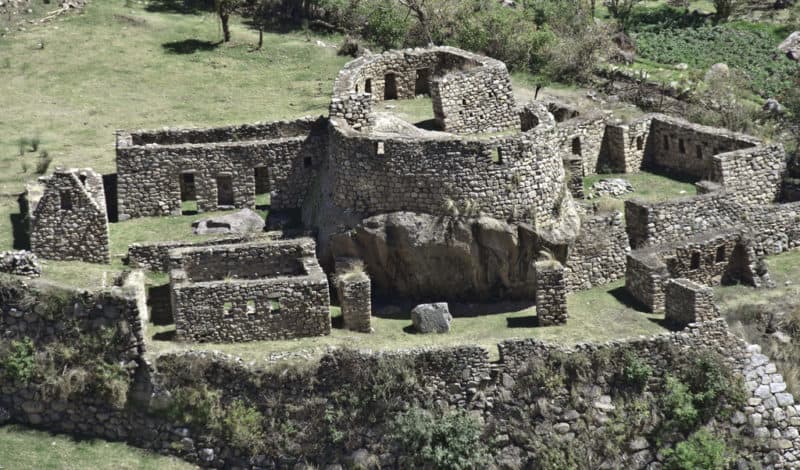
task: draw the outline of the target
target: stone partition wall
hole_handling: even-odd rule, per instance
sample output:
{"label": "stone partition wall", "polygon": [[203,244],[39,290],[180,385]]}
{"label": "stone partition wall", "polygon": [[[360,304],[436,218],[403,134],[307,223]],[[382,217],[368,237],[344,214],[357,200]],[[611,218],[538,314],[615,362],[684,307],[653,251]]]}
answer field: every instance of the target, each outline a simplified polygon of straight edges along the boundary
{"label": "stone partition wall", "polygon": [[117,131],[117,139],[129,146],[164,145],[191,144],[268,140],[295,137],[309,134],[313,131],[316,124],[314,118],[304,118],[291,121],[262,122],[209,128],[167,128],[155,130]]}
{"label": "stone partition wall", "polygon": [[371,280],[364,270],[363,261],[352,259],[336,259],[336,272],[333,276],[345,329],[366,333],[372,333],[371,320],[372,313],[371,292]]}
{"label": "stone partition wall", "polygon": [[684,120],[658,114],[652,116],[650,130],[646,147],[645,166],[651,170],[662,171],[675,175],[698,180],[707,179],[714,173],[713,157],[719,154],[756,146],[761,142],[753,137],[719,128],[697,125]]}
{"label": "stone partition wall", "polygon": [[582,220],[580,232],[577,238],[568,245],[564,265],[567,290],[571,292],[588,289],[614,281],[624,276],[627,254],[630,250],[623,218],[621,212],[613,212],[608,214],[600,214],[587,217]]}
{"label": "stone partition wall", "polygon": [[89,169],[56,169],[52,176],[40,178],[45,186],[42,196],[37,202],[30,204],[31,216],[30,226],[31,232],[31,250],[41,258],[57,260],[71,260],[98,263],[110,263],[108,222],[102,176]]}
{"label": "stone partition wall", "polygon": [[[165,136],[158,136],[155,132],[119,133],[117,139],[118,211],[119,219],[144,216],[181,215],[182,200],[196,199],[198,211],[213,211],[223,208],[254,208],[257,189],[271,194],[271,209],[292,209],[300,207],[327,152],[327,119],[304,118],[296,121],[273,124],[278,130],[236,133],[236,128],[220,128],[164,131]],[[168,142],[164,144],[153,143],[138,145],[140,141]],[[184,143],[194,137],[197,142]],[[271,125],[254,126],[259,129]],[[148,139],[136,137],[144,134]]]}
{"label": "stone partition wall", "polygon": [[405,211],[438,215],[452,215],[467,209],[501,219],[535,220],[537,224],[547,224],[559,217],[557,212],[565,197],[564,170],[559,155],[552,150],[555,136],[549,129],[536,130],[513,137],[496,140],[473,140],[454,136],[436,137],[386,136],[356,132],[343,122],[333,118],[330,167],[333,174],[333,199],[337,206],[369,215],[388,212]]}
{"label": "stone partition wall", "polygon": [[461,133],[497,132],[509,129],[520,129],[521,124],[516,108],[510,77],[504,64],[495,62],[490,66],[450,73],[431,81],[430,88],[435,119],[440,128],[446,132]]}
{"label": "stone partition wall", "polygon": [[637,173],[642,169],[649,139],[652,115],[647,115],[629,123],[621,124],[612,123],[606,126],[599,165],[603,170],[619,173]]}
{"label": "stone partition wall", "polygon": [[331,332],[330,297],[327,278],[315,258],[315,244],[310,238],[200,247],[179,248],[170,251],[170,283],[173,315],[175,320],[177,336],[179,340],[226,342],[282,339],[326,335]]}
{"label": "stone partition wall", "polygon": [[217,238],[212,238],[199,240],[151,242],[141,243],[133,243],[128,246],[127,259],[127,264],[133,268],[166,273],[169,273],[169,251],[173,249],[178,248],[197,246],[205,246],[241,243],[250,240],[250,237],[238,236],[224,236]]}
{"label": "stone partition wall", "polygon": [[713,289],[687,279],[681,278],[677,279],[670,279],[666,284],[665,293],[666,297],[665,312],[665,321],[674,327],[681,329],[685,328],[692,323],[711,321],[719,318],[719,312],[714,302],[714,296]]}
{"label": "stone partition wall", "polygon": [[568,316],[566,295],[567,291],[565,282],[563,266],[557,262],[551,262],[545,261],[535,263],[537,284],[536,291],[536,309],[539,326],[550,326],[564,324],[567,322]]}
{"label": "stone partition wall", "polygon": [[627,257],[626,276],[626,290],[650,311],[661,311],[664,307],[664,297],[668,278],[684,278],[705,285],[713,286],[725,282],[740,281],[751,284],[758,284],[757,261],[755,253],[748,241],[744,239],[741,231],[732,230],[724,232],[710,232],[671,243],[656,245],[632,251]]}
{"label": "stone partition wall", "polygon": [[600,158],[608,114],[600,112],[595,112],[588,114],[582,115],[557,123],[553,130],[557,137],[558,151],[564,161],[575,159],[581,161],[581,172],[576,176],[573,170],[573,176],[584,177],[595,174],[603,170]]}
{"label": "stone partition wall", "polygon": [[449,132],[480,132],[513,128],[519,128],[520,123],[506,66],[500,61],[449,46],[386,51],[382,54],[365,55],[347,63],[339,73],[334,83],[331,116],[343,118],[355,128],[370,125],[371,106],[367,101],[377,102],[395,99],[410,99],[420,95],[431,95],[436,116],[441,126]]}
{"label": "stone partition wall", "polygon": [[676,199],[658,203],[650,203],[634,199],[625,201],[625,211],[626,227],[631,247],[635,249],[645,246],[669,242],[704,232],[736,227],[745,208],[723,191],[703,195]]}
{"label": "stone partition wall", "polygon": [[711,180],[720,185],[734,198],[744,204],[772,204],[780,201],[784,178],[787,167],[784,147],[779,144],[765,146],[758,146],[720,154],[713,156],[711,161],[712,169]]}
{"label": "stone partition wall", "polygon": [[315,259],[315,242],[309,238],[250,241],[245,243],[186,247],[173,249],[169,253],[171,270],[178,269],[185,271],[187,278],[194,282],[201,282],[226,279],[255,279],[273,276],[290,276],[305,275],[304,263],[307,258]]}

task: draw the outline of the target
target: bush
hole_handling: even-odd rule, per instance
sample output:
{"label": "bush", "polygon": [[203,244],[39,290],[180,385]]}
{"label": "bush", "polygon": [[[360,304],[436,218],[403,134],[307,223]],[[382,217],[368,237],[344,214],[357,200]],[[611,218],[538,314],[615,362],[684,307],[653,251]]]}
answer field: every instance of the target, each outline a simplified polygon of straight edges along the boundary
{"label": "bush", "polygon": [[398,417],[393,421],[392,438],[402,451],[401,462],[405,468],[430,468],[458,470],[480,468],[488,464],[488,448],[481,438],[481,425],[476,418],[462,411],[448,413],[438,416],[418,408],[414,408]]}
{"label": "bush", "polygon": [[265,434],[263,426],[264,416],[254,407],[250,406],[239,400],[234,400],[231,405],[225,408],[224,412],[212,426],[225,440],[235,447],[256,454],[265,448]]}
{"label": "bush", "polygon": [[653,372],[652,368],[633,351],[626,351],[623,356],[623,365],[621,373],[622,383],[628,388],[640,393],[645,390]]}
{"label": "bush", "polygon": [[694,396],[690,391],[688,386],[679,379],[671,375],[666,376],[664,395],[662,398],[663,410],[669,420],[671,427],[681,432],[686,432],[695,428],[698,422],[698,412],[694,404]]}
{"label": "bush", "polygon": [[36,369],[35,358],[35,351],[33,341],[26,336],[23,340],[13,340],[5,351],[0,350],[0,370],[3,376],[8,380],[28,384],[34,377]]}
{"label": "bush", "polygon": [[408,28],[409,17],[396,8],[391,0],[384,0],[374,7],[368,17],[366,27],[366,36],[385,49],[389,49],[396,48],[402,45]]}
{"label": "bush", "polygon": [[693,434],[685,441],[677,444],[674,449],[663,450],[664,458],[664,470],[723,470],[728,467],[733,460],[731,453],[724,441],[712,435],[709,431],[703,429]]}
{"label": "bush", "polygon": [[208,426],[220,415],[220,395],[218,391],[210,390],[207,385],[205,383],[195,386],[188,386],[180,387],[173,391],[173,401],[164,413],[168,418],[176,422],[183,423],[201,428]]}

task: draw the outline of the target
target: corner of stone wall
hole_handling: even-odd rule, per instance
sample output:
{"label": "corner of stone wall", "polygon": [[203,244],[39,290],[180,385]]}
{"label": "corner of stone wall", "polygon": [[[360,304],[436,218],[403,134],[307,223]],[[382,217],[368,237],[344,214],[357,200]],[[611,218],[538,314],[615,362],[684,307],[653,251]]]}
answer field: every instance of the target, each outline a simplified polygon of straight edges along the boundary
{"label": "corner of stone wall", "polygon": [[680,329],[686,328],[690,324],[711,321],[719,318],[719,312],[714,302],[713,290],[709,287],[684,278],[668,280],[665,287],[665,319],[667,323]]}
{"label": "corner of stone wall", "polygon": [[363,264],[356,258],[336,259],[336,273],[334,277],[334,282],[339,299],[345,329],[366,333],[372,333],[371,320],[371,280],[363,269]]}
{"label": "corner of stone wall", "polygon": [[568,317],[566,295],[566,281],[563,267],[560,263],[553,261],[540,261],[535,264],[537,280],[536,299],[536,308],[538,320],[540,326],[549,326],[562,324],[566,323]]}

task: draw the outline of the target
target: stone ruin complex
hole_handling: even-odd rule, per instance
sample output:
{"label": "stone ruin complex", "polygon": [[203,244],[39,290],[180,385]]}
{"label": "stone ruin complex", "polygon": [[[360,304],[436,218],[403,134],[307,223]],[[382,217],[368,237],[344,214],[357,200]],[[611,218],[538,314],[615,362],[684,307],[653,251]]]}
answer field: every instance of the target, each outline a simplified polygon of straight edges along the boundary
{"label": "stone ruin complex", "polygon": [[[670,291],[682,296],[683,310],[694,295],[689,283],[705,286],[731,281],[768,285],[761,258],[799,245],[798,206],[784,184],[786,165],[783,148],[746,136],[653,113],[623,124],[607,112],[584,112],[556,103],[532,102],[518,107],[504,63],[450,47],[430,47],[363,56],[348,63],[335,79],[329,117],[211,128],[118,132],[116,186],[105,191],[115,193],[118,219],[182,214],[186,203],[193,200],[198,212],[255,207],[258,198],[269,198],[269,227],[282,227],[293,213],[311,239],[288,240],[237,236],[215,240],[134,244],[128,252],[130,266],[171,273],[171,309],[181,339],[224,341],[283,338],[329,333],[329,288],[342,307],[346,328],[369,332],[372,296],[384,296],[429,301],[522,299],[537,301],[541,325],[567,322],[566,292],[586,289],[625,277],[627,291],[649,311],[669,310]],[[108,263],[108,226],[102,177],[89,170],[59,170],[44,182],[44,195],[31,203],[32,248],[40,257]],[[695,182],[699,195],[661,203],[626,200],[624,214],[602,212],[583,200],[583,177],[602,172],[634,173],[645,170]],[[433,119],[415,124],[399,118],[383,101],[412,99],[420,95],[431,96]],[[552,259],[540,263],[543,251]]]}

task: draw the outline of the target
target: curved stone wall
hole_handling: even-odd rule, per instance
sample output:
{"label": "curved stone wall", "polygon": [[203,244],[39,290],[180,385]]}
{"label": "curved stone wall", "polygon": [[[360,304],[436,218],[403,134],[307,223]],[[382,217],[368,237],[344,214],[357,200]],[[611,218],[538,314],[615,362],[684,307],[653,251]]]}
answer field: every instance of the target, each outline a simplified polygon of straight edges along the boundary
{"label": "curved stone wall", "polygon": [[467,215],[481,213],[500,219],[533,221],[539,226],[558,218],[564,192],[564,169],[558,153],[552,151],[554,134],[546,129],[501,139],[478,140],[444,135],[405,136],[360,133],[352,129],[342,120],[332,119],[330,167],[334,178],[333,199],[338,206],[371,215],[385,212],[408,211],[438,215]]}

